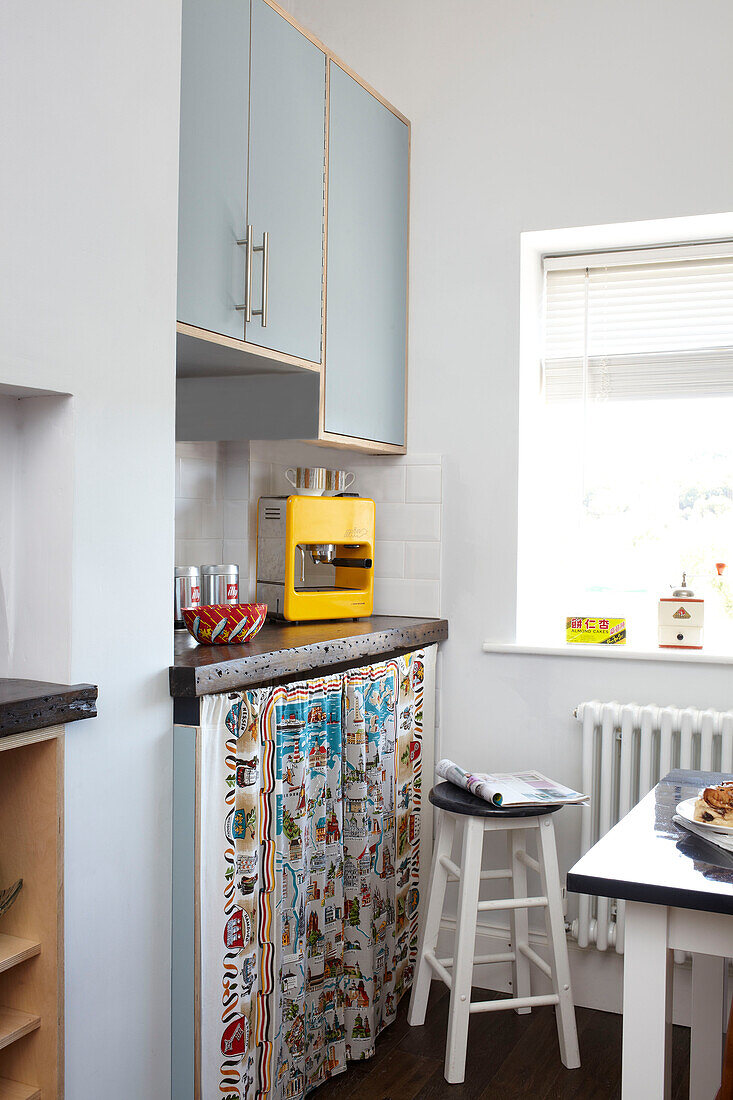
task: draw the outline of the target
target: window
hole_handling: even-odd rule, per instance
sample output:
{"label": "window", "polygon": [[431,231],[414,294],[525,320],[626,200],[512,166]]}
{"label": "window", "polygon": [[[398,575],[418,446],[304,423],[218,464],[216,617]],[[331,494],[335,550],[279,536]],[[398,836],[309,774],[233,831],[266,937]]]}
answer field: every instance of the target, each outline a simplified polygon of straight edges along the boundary
{"label": "window", "polygon": [[[521,493],[517,641],[541,644],[561,644],[567,615],[627,617],[629,644],[643,649],[656,647],[657,601],[687,573],[689,584],[706,599],[705,649],[733,653],[733,242],[543,257],[539,339],[541,367],[522,407],[523,480]],[[720,577],[715,563],[729,566]]]}

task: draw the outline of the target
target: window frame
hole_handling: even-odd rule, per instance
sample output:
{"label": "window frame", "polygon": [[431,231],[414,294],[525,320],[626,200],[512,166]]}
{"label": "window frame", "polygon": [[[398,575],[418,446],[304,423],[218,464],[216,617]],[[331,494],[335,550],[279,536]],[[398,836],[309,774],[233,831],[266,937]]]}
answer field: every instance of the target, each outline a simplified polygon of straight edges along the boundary
{"label": "window frame", "polygon": [[[593,255],[595,264],[612,257],[620,265],[629,264],[631,255],[643,256],[670,247],[674,254],[669,258],[686,258],[679,249],[689,250],[690,258],[699,255],[702,247],[712,256],[716,247],[729,255],[733,238],[733,210],[723,213],[647,221],[625,222],[520,233],[519,413],[517,439],[517,548],[514,590],[514,637],[488,639],[486,645],[506,644],[547,649],[540,638],[532,638],[519,621],[521,608],[520,591],[523,575],[534,566],[534,555],[530,548],[537,534],[531,525],[533,453],[529,444],[543,404],[542,385],[544,263],[551,257],[559,264],[576,267],[578,255]],[[630,656],[635,652],[632,644],[624,647]]]}

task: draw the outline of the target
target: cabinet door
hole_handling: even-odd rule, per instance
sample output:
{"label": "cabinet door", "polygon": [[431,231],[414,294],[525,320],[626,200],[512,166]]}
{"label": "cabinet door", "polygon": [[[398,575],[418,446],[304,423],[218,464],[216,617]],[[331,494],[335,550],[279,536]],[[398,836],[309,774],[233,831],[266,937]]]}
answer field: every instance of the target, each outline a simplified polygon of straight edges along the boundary
{"label": "cabinet door", "polygon": [[332,61],[330,67],[327,293],[324,431],[400,445],[405,445],[405,400],[409,126]]}
{"label": "cabinet door", "polygon": [[249,4],[241,0],[183,0],[180,154],[178,289],[178,320],[205,329],[243,340],[245,315],[235,307],[244,302],[245,249],[236,243],[246,233],[246,172],[249,83]]}
{"label": "cabinet door", "polygon": [[251,299],[252,310],[263,309],[263,271],[267,278],[267,318],[255,315],[245,329],[247,342],[320,363],[322,322],[326,64],[325,54],[297,29],[262,0],[253,0],[251,66],[248,221],[253,227],[254,246],[261,246],[263,232],[269,235],[269,256],[254,253]]}

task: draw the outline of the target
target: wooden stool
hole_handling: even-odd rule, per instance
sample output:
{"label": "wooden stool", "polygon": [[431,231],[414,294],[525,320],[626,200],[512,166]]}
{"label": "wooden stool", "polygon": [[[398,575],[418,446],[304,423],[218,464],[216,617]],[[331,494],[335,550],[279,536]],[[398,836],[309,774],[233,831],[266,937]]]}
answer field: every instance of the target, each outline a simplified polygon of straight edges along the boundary
{"label": "wooden stool", "polygon": [[[424,1024],[433,971],[451,990],[444,1078],[451,1084],[464,1081],[469,1014],[514,1008],[518,1013],[530,1012],[533,1006],[555,1004],[561,1060],[568,1069],[579,1068],[580,1062],[552,814],[561,807],[549,807],[538,814],[536,808],[499,809],[446,781],[433,788],[428,798],[440,811],[431,871],[428,902],[422,932],[417,970],[407,1019],[412,1027]],[[474,955],[477,913],[503,910],[511,911],[511,952],[482,956]],[[471,1003],[472,966],[494,962],[512,962],[513,997]],[[437,958],[435,954],[447,881],[461,882],[453,958]],[[484,833],[507,831],[509,868],[489,871],[481,871]],[[551,960],[550,966],[529,946],[528,909],[544,907]],[[480,881],[512,879],[512,897],[498,900],[479,901]],[[552,994],[531,996],[530,963],[552,980]],[[451,861],[452,844],[459,818],[463,819],[461,867]],[[542,895],[527,896],[527,868],[539,873]],[[526,852],[526,835],[536,830],[537,860]]]}

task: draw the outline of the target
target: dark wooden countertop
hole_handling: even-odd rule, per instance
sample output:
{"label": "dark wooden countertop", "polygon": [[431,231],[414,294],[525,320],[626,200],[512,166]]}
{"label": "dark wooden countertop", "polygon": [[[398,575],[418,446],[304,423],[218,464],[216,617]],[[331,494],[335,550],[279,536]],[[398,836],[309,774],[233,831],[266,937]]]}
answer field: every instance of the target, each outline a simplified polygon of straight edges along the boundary
{"label": "dark wooden countertop", "polygon": [[170,669],[170,693],[177,698],[189,698],[248,687],[267,686],[305,677],[309,674],[343,670],[371,658],[386,657],[442,641],[448,637],[447,620],[388,616],[373,616],[359,621],[341,620],[297,624],[268,621],[250,642],[237,646],[198,645],[186,631],[176,631],[174,664]]}
{"label": "dark wooden countertop", "polygon": [[26,679],[0,678],[0,737],[27,732],[55,725],[61,725],[87,718],[96,717],[97,686],[89,684],[66,685]]}

